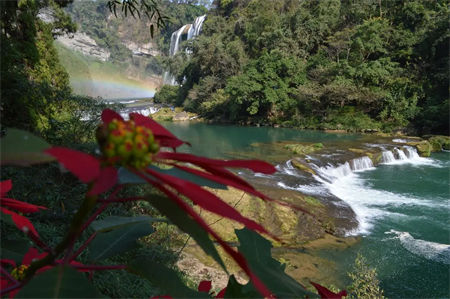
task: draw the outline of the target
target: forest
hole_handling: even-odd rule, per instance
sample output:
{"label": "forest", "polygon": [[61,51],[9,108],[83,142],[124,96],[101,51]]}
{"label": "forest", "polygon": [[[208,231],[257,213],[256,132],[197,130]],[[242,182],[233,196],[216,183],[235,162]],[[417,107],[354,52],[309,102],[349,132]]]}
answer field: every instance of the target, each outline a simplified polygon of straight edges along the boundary
{"label": "forest", "polygon": [[163,86],[156,96],[157,101],[170,103],[198,113],[209,119],[235,123],[274,124],[305,129],[326,129],[356,131],[406,132],[416,134],[449,134],[449,54],[448,1],[417,0],[413,1],[380,1],[376,0],[346,1],[247,0],[231,1],[214,1],[214,7],[208,14],[201,36],[184,44],[190,49],[189,53],[181,51],[166,61],[166,66],[178,79],[180,86]]}

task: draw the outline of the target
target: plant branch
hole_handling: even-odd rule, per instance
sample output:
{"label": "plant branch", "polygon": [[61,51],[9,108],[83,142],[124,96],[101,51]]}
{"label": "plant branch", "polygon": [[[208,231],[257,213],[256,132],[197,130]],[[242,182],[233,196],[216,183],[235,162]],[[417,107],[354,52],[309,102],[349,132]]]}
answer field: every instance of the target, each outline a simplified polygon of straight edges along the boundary
{"label": "plant branch", "polygon": [[1,266],[1,271],[9,280],[15,284],[17,284],[20,282],[16,280],[7,270],[2,267]]}
{"label": "plant branch", "polygon": [[19,288],[22,286],[22,282],[21,284],[20,282],[16,284],[1,290],[0,293],[0,297],[2,297],[10,292]]}
{"label": "plant branch", "polygon": [[69,261],[71,261],[77,258],[81,253],[90,243],[97,234],[97,232],[94,232],[89,238],[89,239],[85,241],[83,245],[79,248],[75,254],[70,257]]}

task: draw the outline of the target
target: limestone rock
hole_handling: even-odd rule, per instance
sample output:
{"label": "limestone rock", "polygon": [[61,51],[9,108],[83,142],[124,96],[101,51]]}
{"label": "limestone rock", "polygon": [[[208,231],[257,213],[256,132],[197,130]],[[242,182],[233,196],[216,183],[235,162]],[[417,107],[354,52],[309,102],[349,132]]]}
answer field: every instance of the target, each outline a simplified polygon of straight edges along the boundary
{"label": "limestone rock", "polygon": [[111,53],[98,46],[94,39],[83,33],[78,32],[74,34],[69,34],[63,35],[58,37],[57,40],[65,46],[75,51],[81,52],[82,54],[87,55],[93,57],[102,61],[108,61]]}
{"label": "limestone rock", "polygon": [[178,113],[174,116],[172,120],[175,121],[188,121],[190,117],[189,116],[187,112],[183,111],[183,112]]}

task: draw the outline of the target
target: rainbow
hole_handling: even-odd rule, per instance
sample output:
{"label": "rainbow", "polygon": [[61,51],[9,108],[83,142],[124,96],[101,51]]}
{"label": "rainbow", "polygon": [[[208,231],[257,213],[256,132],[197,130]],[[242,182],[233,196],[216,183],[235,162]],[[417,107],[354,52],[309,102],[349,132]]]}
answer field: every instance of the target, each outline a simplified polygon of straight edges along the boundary
{"label": "rainbow", "polygon": [[81,79],[71,77],[70,82],[73,89],[76,94],[87,95],[94,97],[101,97],[106,100],[140,99],[153,97],[156,89],[156,85],[152,86],[151,84],[145,84],[138,81],[126,78],[110,78],[89,80],[85,78]]}

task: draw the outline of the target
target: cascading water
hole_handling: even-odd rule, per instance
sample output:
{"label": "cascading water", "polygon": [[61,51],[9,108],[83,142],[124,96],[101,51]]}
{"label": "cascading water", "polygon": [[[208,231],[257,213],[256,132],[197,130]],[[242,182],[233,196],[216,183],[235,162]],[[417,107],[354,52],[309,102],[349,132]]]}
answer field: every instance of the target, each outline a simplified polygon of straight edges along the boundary
{"label": "cascading water", "polygon": [[393,153],[391,152],[393,151],[383,151],[382,154],[381,163],[390,163],[394,161],[395,161],[395,157]]}
{"label": "cascading water", "polygon": [[[178,30],[174,32],[171,37],[171,42],[170,46],[169,55],[171,57],[177,54],[180,49],[180,45],[183,40],[183,36],[186,35],[186,39],[184,40],[189,40],[200,34],[203,26],[203,24],[206,19],[206,14],[195,19],[193,24],[189,24],[185,25]],[[163,84],[173,85],[177,85],[176,78],[167,71],[166,71],[164,75],[164,79]],[[187,33],[185,33],[187,26],[188,28]],[[190,51],[185,51],[188,53]]]}
{"label": "cascading water", "polygon": [[369,169],[373,167],[374,167],[372,160],[368,157],[360,157],[362,158],[357,158],[350,161],[350,163],[352,171],[357,171]]}
{"label": "cascading water", "polygon": [[420,158],[419,154],[418,154],[416,149],[412,147],[408,146],[405,146],[404,149],[406,150],[406,154],[409,159],[415,159]]}
{"label": "cascading water", "polygon": [[398,160],[406,160],[409,158],[406,155],[401,149],[395,148],[394,150],[396,154]]}

